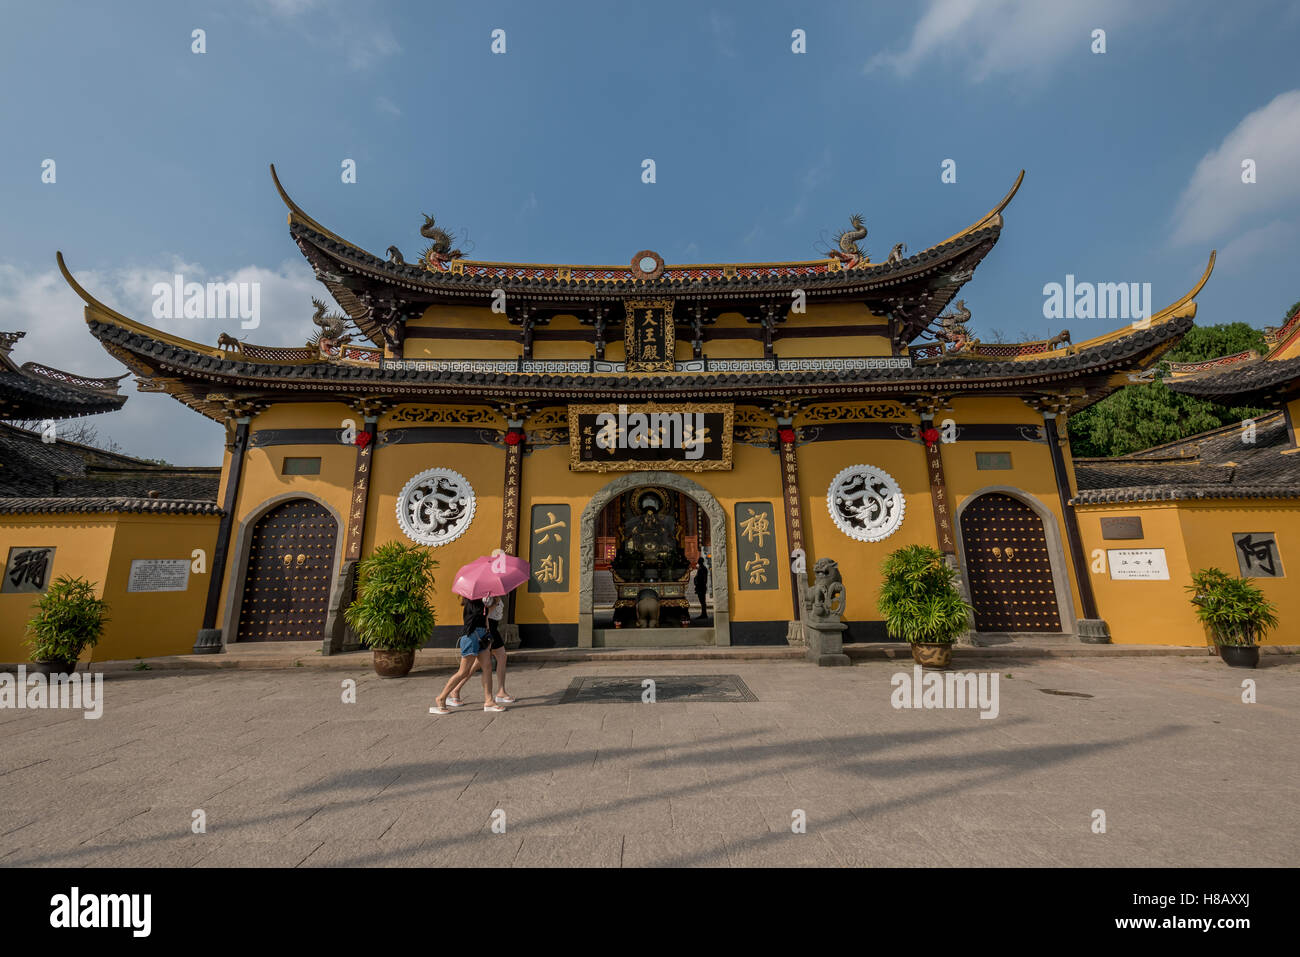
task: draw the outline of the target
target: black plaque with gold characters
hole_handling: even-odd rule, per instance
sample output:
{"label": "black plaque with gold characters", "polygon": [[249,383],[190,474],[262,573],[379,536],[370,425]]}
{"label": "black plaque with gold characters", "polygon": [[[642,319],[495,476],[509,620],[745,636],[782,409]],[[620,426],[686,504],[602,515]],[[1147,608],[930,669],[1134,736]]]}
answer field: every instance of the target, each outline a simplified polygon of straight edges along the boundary
{"label": "black plaque with gold characters", "polygon": [[769,502],[739,502],[734,506],[737,553],[738,586],[740,590],[774,590],[778,588],[778,577],[784,564],[778,561],[773,504]]}
{"label": "black plaque with gold characters", "polygon": [[575,471],[635,471],[649,469],[681,471],[728,470],[732,467],[734,408],[730,403],[692,404],[645,404],[631,405],[569,405],[570,470]]}
{"label": "black plaque with gold characters", "polygon": [[568,592],[570,575],[569,561],[570,555],[570,506],[566,504],[543,504],[532,506],[531,512],[529,560],[531,573],[528,585],[528,592]]}
{"label": "black plaque with gold characters", "polygon": [[675,332],[672,299],[652,300],[626,300],[627,319],[625,326],[626,371],[631,372],[644,372],[675,371]]}

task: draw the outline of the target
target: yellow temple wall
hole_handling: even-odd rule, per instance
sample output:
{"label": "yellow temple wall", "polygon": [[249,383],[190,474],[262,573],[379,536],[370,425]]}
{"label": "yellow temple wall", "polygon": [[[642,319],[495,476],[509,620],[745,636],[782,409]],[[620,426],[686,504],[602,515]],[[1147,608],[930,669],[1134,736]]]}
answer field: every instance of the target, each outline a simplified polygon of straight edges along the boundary
{"label": "yellow temple wall", "polygon": [[[233,554],[241,525],[270,500],[288,494],[310,496],[324,503],[342,520],[346,521],[355,469],[356,447],[338,441],[251,447],[246,451],[231,533],[230,548],[218,624],[223,628],[226,602],[231,584],[229,570],[234,568],[238,556]],[[344,421],[350,418],[358,430],[365,428],[363,417],[343,403],[291,403],[275,405],[254,417],[250,423],[250,441],[259,431],[275,429],[315,429],[342,430]],[[283,464],[286,457],[320,457],[320,473],[316,475],[283,475]],[[227,454],[223,486],[229,473],[229,458]]]}
{"label": "yellow temple wall", "polygon": [[[202,623],[219,517],[144,513],[107,513],[103,515],[9,515],[0,517],[0,553],[7,558],[10,547],[56,547],[49,580],[63,575],[85,578],[94,585],[96,594],[107,601],[109,621],[97,646],[82,653],[82,661],[120,659],[189,653]],[[205,573],[190,572],[185,592],[127,592],[131,563],[137,559],[182,559],[192,563],[194,549],[204,550]],[[25,632],[39,594],[4,594],[0,596],[0,662],[17,663],[31,658]]]}
{"label": "yellow temple wall", "polygon": [[[846,621],[877,621],[882,618],[876,606],[880,588],[881,566],[890,552],[911,544],[938,545],[931,502],[924,446],[887,439],[871,440],[821,441],[799,446],[797,455],[808,569],[820,558],[831,557],[838,563],[849,597],[844,616]],[[827,496],[831,481],[843,468],[867,463],[888,472],[900,486],[907,506],[899,530],[880,542],[855,541],[835,527],[827,508]]]}
{"label": "yellow temple wall", "polygon": [[454,470],[467,479],[475,493],[475,513],[465,532],[451,543],[430,549],[430,553],[438,562],[433,600],[439,626],[458,625],[462,622],[459,600],[452,591],[455,573],[464,564],[501,546],[505,450],[496,446],[462,443],[414,443],[390,445],[376,450],[372,460],[372,473],[366,529],[362,549],[363,556],[371,554],[377,546],[390,541],[413,544],[397,523],[396,510],[398,497],[405,484],[418,473],[436,467]]}
{"label": "yellow temple wall", "polygon": [[[1236,577],[1239,568],[1232,537],[1233,532],[1272,531],[1276,536],[1284,570],[1291,577],[1300,566],[1300,554],[1291,550],[1300,538],[1300,506],[1280,501],[1207,500],[1200,502],[1163,502],[1081,505],[1076,507],[1085,551],[1094,570],[1091,577],[1101,616],[1108,623],[1113,642],[1189,646],[1208,645],[1208,635],[1197,619],[1186,588],[1194,571],[1214,566]],[[1107,549],[1164,548],[1170,577],[1167,581],[1113,580],[1105,560]],[[1252,580],[1276,606],[1281,626],[1270,633],[1264,644],[1300,644],[1300,593],[1286,578]],[[1104,540],[1101,533],[1101,517],[1140,517],[1144,531],[1141,539]]]}

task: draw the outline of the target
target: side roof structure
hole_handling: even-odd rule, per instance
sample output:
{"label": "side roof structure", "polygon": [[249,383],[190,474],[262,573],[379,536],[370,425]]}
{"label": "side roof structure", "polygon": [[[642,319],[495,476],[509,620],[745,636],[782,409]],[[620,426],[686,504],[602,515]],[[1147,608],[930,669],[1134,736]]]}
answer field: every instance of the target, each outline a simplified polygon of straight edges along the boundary
{"label": "side roof structure", "polygon": [[112,378],[94,378],[71,373],[33,362],[16,365],[10,357],[13,347],[26,332],[0,332],[0,420],[59,419],[103,413],[121,408],[127,398],[118,391],[120,381],[127,373]]}

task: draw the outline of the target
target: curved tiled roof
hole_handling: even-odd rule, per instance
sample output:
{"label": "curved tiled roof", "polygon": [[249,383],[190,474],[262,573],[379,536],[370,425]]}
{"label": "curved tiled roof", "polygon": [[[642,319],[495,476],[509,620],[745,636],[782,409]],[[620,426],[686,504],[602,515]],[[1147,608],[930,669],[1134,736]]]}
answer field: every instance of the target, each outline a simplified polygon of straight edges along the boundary
{"label": "curved tiled roof", "polygon": [[[381,325],[357,293],[356,283],[378,286],[385,298],[394,295],[424,306],[436,301],[469,302],[491,298],[498,289],[536,304],[554,303],[567,306],[586,301],[669,295],[684,300],[770,303],[774,297],[801,288],[809,298],[879,299],[881,311],[894,313],[913,340],[953,298],[997,240],[1003,223],[1001,214],[1023,182],[1024,170],[1001,202],[979,220],[940,243],[895,263],[831,258],[811,261],[668,265],[651,280],[626,265],[531,264],[431,258],[412,263],[396,263],[371,254],[318,223],[289,197],[271,166],[272,179],[289,212],[290,233],[324,285],[367,337],[382,345]],[[904,299],[911,308],[901,308],[897,300]]]}
{"label": "curved tiled roof", "polygon": [[0,333],[0,419],[21,419],[64,418],[103,413],[121,408],[127,397],[118,393],[118,381],[125,375],[114,378],[90,378],[32,362],[18,366],[9,357],[10,348],[26,333]]}
{"label": "curved tiled roof", "polygon": [[1074,462],[1078,493],[1072,500],[1076,504],[1248,498],[1300,498],[1300,453],[1286,454],[1291,447],[1285,418],[1280,411],[1256,419],[1252,431],[1237,423],[1146,450],[1115,458],[1076,458]]}
{"label": "curved tiled roof", "polygon": [[[405,396],[450,394],[462,397],[575,399],[590,398],[593,391],[638,394],[646,398],[680,396],[684,391],[716,397],[752,397],[756,390],[810,394],[847,394],[867,390],[875,394],[930,391],[949,383],[968,391],[1046,386],[1091,375],[1107,375],[1129,367],[1143,354],[1174,343],[1193,324],[1190,316],[1171,320],[1069,355],[1000,362],[953,358],[906,368],[654,374],[594,374],[510,373],[456,370],[431,370],[334,364],[280,365],[247,362],[227,355],[215,356],[187,349],[115,323],[91,319],[90,332],[140,374],[207,384],[211,390],[240,389]],[[201,410],[218,418],[218,408]]]}
{"label": "curved tiled roof", "polygon": [[114,513],[154,513],[212,515],[220,515],[223,510],[214,502],[170,499],[104,497],[76,497],[66,498],[51,496],[47,497],[24,497],[0,498],[0,514]]}
{"label": "curved tiled roof", "polygon": [[1283,388],[1300,377],[1300,357],[1277,360],[1260,358],[1233,363],[1219,371],[1210,371],[1186,377],[1175,377],[1164,380],[1171,390],[1198,397],[1231,399],[1238,403],[1276,388]]}

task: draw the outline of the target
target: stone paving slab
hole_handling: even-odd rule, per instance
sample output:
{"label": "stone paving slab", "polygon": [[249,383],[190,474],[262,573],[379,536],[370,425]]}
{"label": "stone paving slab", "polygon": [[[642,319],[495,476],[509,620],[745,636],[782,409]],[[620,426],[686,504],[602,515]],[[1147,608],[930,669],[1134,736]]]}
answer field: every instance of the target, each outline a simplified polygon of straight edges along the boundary
{"label": "stone paving slab", "polygon": [[[1300,855],[1300,659],[1269,654],[1256,670],[1231,669],[1209,656],[1097,656],[989,662],[1000,678],[997,718],[966,709],[894,709],[892,678],[912,673],[909,661],[865,660],[834,670],[781,661],[584,661],[523,664],[510,672],[518,705],[499,715],[468,708],[444,717],[426,711],[442,681],[430,673],[394,680],[322,669],[118,672],[106,675],[101,719],[59,711],[0,710],[0,866],[593,866],[1296,866]],[[564,692],[578,675],[635,678],[699,674],[738,674],[758,701],[561,704]],[[342,702],[342,680],[356,679],[356,703]],[[206,812],[206,834],[191,833],[195,809]],[[1245,679],[1255,681],[1257,702],[1241,701]],[[1092,833],[1095,811],[1106,813],[1106,833]],[[790,828],[801,815],[806,833]]]}

